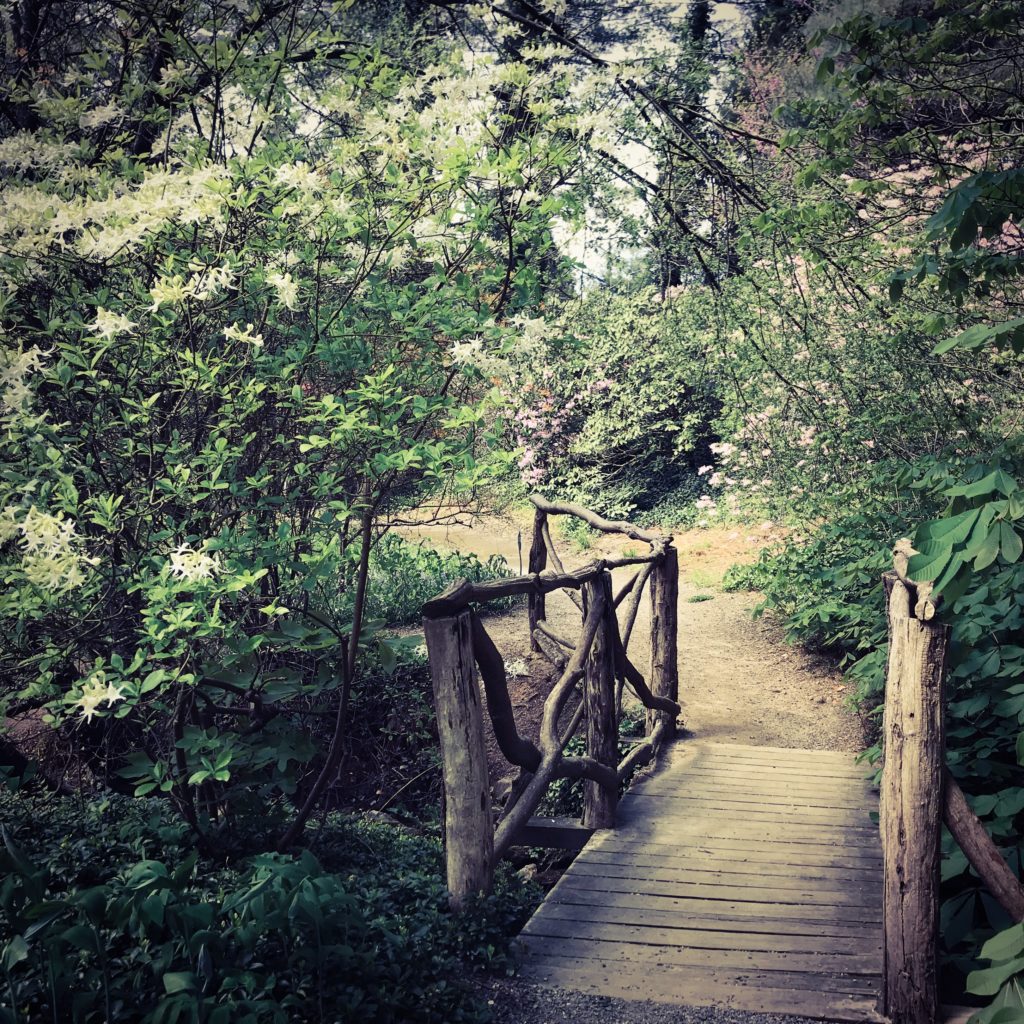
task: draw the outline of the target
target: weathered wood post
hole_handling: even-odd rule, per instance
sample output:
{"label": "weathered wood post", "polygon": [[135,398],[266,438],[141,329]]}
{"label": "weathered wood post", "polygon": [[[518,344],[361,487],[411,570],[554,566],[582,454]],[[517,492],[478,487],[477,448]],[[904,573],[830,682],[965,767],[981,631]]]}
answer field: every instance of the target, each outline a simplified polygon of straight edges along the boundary
{"label": "weathered wood post", "polygon": [[[654,566],[650,580],[651,620],[651,689],[654,695],[668,698],[677,702],[679,689],[677,651],[678,613],[678,555],[670,539],[663,551],[662,559]],[[675,736],[675,719],[668,712],[647,710],[647,732],[649,736],[658,720],[665,722],[663,737],[666,741]]]}
{"label": "weathered wood post", "polygon": [[939,913],[940,837],[943,809],[944,736],[944,684],[950,627],[915,616],[915,608],[935,610],[894,573],[884,574],[888,610],[889,640],[883,731],[885,759],[881,787],[880,824],[883,855],[883,978],[881,1012],[895,1024],[934,1024],[939,1019],[937,955]]}
{"label": "weathered wood post", "polygon": [[[611,618],[615,615],[612,599],[611,572],[605,571],[596,579],[583,586],[584,609],[590,609],[599,592],[603,592],[605,603],[603,619],[590,649],[586,664],[584,697],[586,713],[587,753],[597,761],[614,769],[618,761],[618,742],[614,650]],[[584,783],[584,808],[582,822],[588,828],[614,828],[618,797],[617,786],[609,789],[594,781],[589,780]]]}
{"label": "weathered wood post", "polygon": [[467,897],[479,892],[490,892],[493,879],[493,825],[480,693],[473,654],[470,611],[464,610],[453,617],[424,618],[423,623],[430,664],[441,751],[444,789],[445,843],[448,891],[452,907],[459,910]]}
{"label": "weathered wood post", "polygon": [[[529,574],[539,574],[545,569],[547,561],[547,551],[543,534],[547,518],[547,514],[538,508],[534,515],[534,524],[528,563]],[[530,594],[528,598],[528,619],[531,651],[541,652],[541,647],[535,636],[538,621],[546,619],[546,604],[544,594]]]}

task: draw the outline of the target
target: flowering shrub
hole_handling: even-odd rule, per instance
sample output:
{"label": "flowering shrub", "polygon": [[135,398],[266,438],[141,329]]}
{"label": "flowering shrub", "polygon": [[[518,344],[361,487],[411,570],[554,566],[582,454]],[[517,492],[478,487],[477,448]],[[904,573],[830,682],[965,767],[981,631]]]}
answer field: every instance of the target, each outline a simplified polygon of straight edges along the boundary
{"label": "flowering shrub", "polygon": [[[280,821],[298,795],[304,818],[335,778],[361,659],[389,660],[387,644],[366,612],[369,565],[382,515],[437,488],[470,491],[502,468],[491,383],[459,353],[477,337],[499,352],[520,330],[509,318],[531,300],[535,260],[550,259],[549,219],[572,198],[537,191],[573,159],[574,147],[551,112],[532,117],[530,153],[496,128],[506,115],[497,88],[509,69],[422,49],[415,32],[396,56],[362,42],[353,14],[289,3],[255,11],[245,4],[75,7],[25,43],[33,57],[12,69],[0,158],[5,246],[0,256],[0,579],[2,707],[9,715],[41,713],[68,733],[96,779],[172,799],[196,830],[220,827],[245,808]],[[566,88],[542,55],[521,62],[525,103]],[[502,206],[515,257],[487,228],[497,202]]]}
{"label": "flowering shrub", "polygon": [[715,402],[712,383],[701,365],[701,304],[684,299],[660,306],[653,291],[627,297],[599,294],[566,306],[561,313],[562,336],[556,335],[541,366],[521,359],[509,397],[513,438],[523,450],[519,466],[524,485],[578,500],[609,515],[627,516],[652,507],[661,497],[677,488],[692,489],[701,454],[706,454]]}

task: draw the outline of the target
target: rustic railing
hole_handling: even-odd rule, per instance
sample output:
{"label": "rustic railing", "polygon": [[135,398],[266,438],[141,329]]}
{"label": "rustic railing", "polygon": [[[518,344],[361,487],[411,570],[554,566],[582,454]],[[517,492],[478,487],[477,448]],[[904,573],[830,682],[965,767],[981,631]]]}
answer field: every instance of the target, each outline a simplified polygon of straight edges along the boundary
{"label": "rustic railing", "polygon": [[[678,710],[677,631],[678,559],[670,536],[603,518],[577,505],[553,503],[535,495],[530,498],[536,508],[528,575],[483,583],[460,580],[422,607],[437,712],[445,796],[445,841],[448,888],[453,906],[460,906],[469,895],[491,889],[494,867],[526,827],[552,782],[561,778],[584,779],[584,828],[613,828],[620,784],[638,767],[654,759],[662,743],[673,737]],[[553,684],[546,698],[537,740],[520,735],[513,713],[504,661],[475,608],[512,595],[527,595],[531,646],[553,665]],[[548,523],[551,515],[573,515],[601,532],[623,535],[649,545],[648,554],[596,561],[567,573],[554,545]],[[496,815],[492,805],[486,753],[483,703],[501,754],[520,771],[506,802]],[[622,689],[629,686],[648,712],[647,737],[623,759],[617,759]],[[651,606],[650,686],[627,654],[644,590],[649,589]],[[546,620],[546,597],[558,589],[564,591],[582,612],[579,639],[563,638]],[[611,569],[635,565],[638,569],[616,594],[613,590]],[[568,756],[566,745],[585,723],[586,754]],[[566,710],[574,693],[580,702],[567,717]]]}
{"label": "rustic railing", "polygon": [[944,823],[981,879],[1013,921],[1024,921],[1024,887],[1009,867],[945,765],[944,729],[946,664],[950,627],[938,620],[930,584],[917,584],[906,576],[910,542],[902,539],[895,548],[895,570],[884,575],[889,627],[889,640],[883,732],[885,756],[881,789],[880,822],[883,857],[883,981],[880,1011],[895,1024],[932,1024],[941,1019],[938,978],[940,850],[941,828]]}

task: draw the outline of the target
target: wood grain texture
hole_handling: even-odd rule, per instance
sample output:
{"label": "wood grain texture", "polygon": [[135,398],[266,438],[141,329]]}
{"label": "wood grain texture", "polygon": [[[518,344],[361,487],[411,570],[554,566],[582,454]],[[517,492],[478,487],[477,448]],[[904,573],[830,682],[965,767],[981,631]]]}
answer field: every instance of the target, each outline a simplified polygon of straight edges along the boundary
{"label": "wood grain texture", "polygon": [[882,838],[884,907],[882,1012],[896,1024],[933,1024],[939,1012],[937,951],[939,918],[939,885],[943,771],[945,755],[943,694],[949,627],[912,617],[913,596],[903,582],[887,577],[889,639],[883,731],[885,762],[882,779],[880,828]]}
{"label": "wood grain texture", "polygon": [[452,618],[425,619],[423,625],[429,655],[441,753],[445,801],[445,835],[448,889],[452,906],[458,909],[474,893],[491,891],[494,859],[490,788],[483,730],[483,714],[473,655],[470,612],[466,611]]}
{"label": "wood grain texture", "polygon": [[[611,574],[606,572],[598,579],[583,588],[584,605],[588,608],[598,599],[604,604],[602,624],[596,635],[587,660],[584,687],[584,702],[586,710],[587,754],[601,764],[616,769],[618,760],[618,731],[616,705],[616,687],[613,642],[611,627],[615,614],[612,604]],[[582,821],[585,828],[605,829],[614,827],[618,800],[617,771],[615,786],[606,787],[594,781],[584,783],[584,807]]]}
{"label": "wood grain texture", "polygon": [[[651,612],[650,631],[651,692],[657,696],[678,702],[679,690],[677,644],[678,594],[678,556],[674,547],[669,543],[664,550],[662,560],[655,567],[651,576],[650,591]],[[676,715],[663,711],[647,710],[647,731],[650,735],[659,721],[663,722],[667,741],[675,737]]]}
{"label": "wood grain texture", "polygon": [[881,849],[872,816],[877,799],[851,755],[687,742],[666,750],[667,767],[621,799],[616,829],[596,833],[523,930],[523,979],[595,994],[685,1005],[721,1005],[754,1012],[786,1013],[834,1021],[875,1021],[881,978]]}

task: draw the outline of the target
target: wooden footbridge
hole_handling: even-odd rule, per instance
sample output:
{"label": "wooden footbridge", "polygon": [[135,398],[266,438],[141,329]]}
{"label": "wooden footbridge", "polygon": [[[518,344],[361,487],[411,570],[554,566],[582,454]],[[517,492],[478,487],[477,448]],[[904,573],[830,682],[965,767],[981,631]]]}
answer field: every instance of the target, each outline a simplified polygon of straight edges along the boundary
{"label": "wooden footbridge", "polygon": [[881,973],[881,850],[872,815],[878,800],[849,754],[686,742],[674,745],[658,774],[631,788],[622,799],[615,829],[596,833],[548,896],[523,933],[523,978],[602,995],[693,1005],[721,1005],[751,1011],[795,1014],[836,1021],[875,1020]]}
{"label": "wooden footbridge", "polygon": [[[448,886],[454,908],[491,886],[495,864],[513,845],[564,845],[581,851],[522,932],[523,979],[595,994],[684,1005],[711,1005],[845,1022],[891,1020],[896,1024],[933,1024],[940,1019],[937,955],[940,829],[944,822],[990,890],[1016,920],[1024,919],[1024,892],[944,767],[942,712],[948,627],[937,623],[927,586],[911,583],[897,546],[896,572],[886,575],[890,625],[882,801],[851,754],[673,740],[679,711],[677,649],[678,562],[671,537],[533,496],[536,511],[528,575],[481,584],[460,581],[423,607],[443,762]],[[519,734],[502,660],[475,607],[514,594],[527,595],[531,643],[553,666],[537,741]],[[548,527],[549,515],[575,515],[599,530],[647,543],[648,554],[594,562],[570,573],[563,568]],[[583,822],[550,828],[533,816],[550,784],[560,777],[584,780]],[[499,747],[520,773],[502,807],[494,806],[485,751],[485,714]],[[620,759],[618,723],[627,686],[648,710],[647,737]],[[564,590],[582,613],[579,638],[561,637],[546,619],[546,595]],[[635,667],[628,650],[644,588],[650,592],[650,680]],[[638,768],[657,760],[659,770],[620,794]],[[565,748],[582,728],[587,753],[570,757]],[[615,593],[610,570],[628,567],[634,572]]]}

